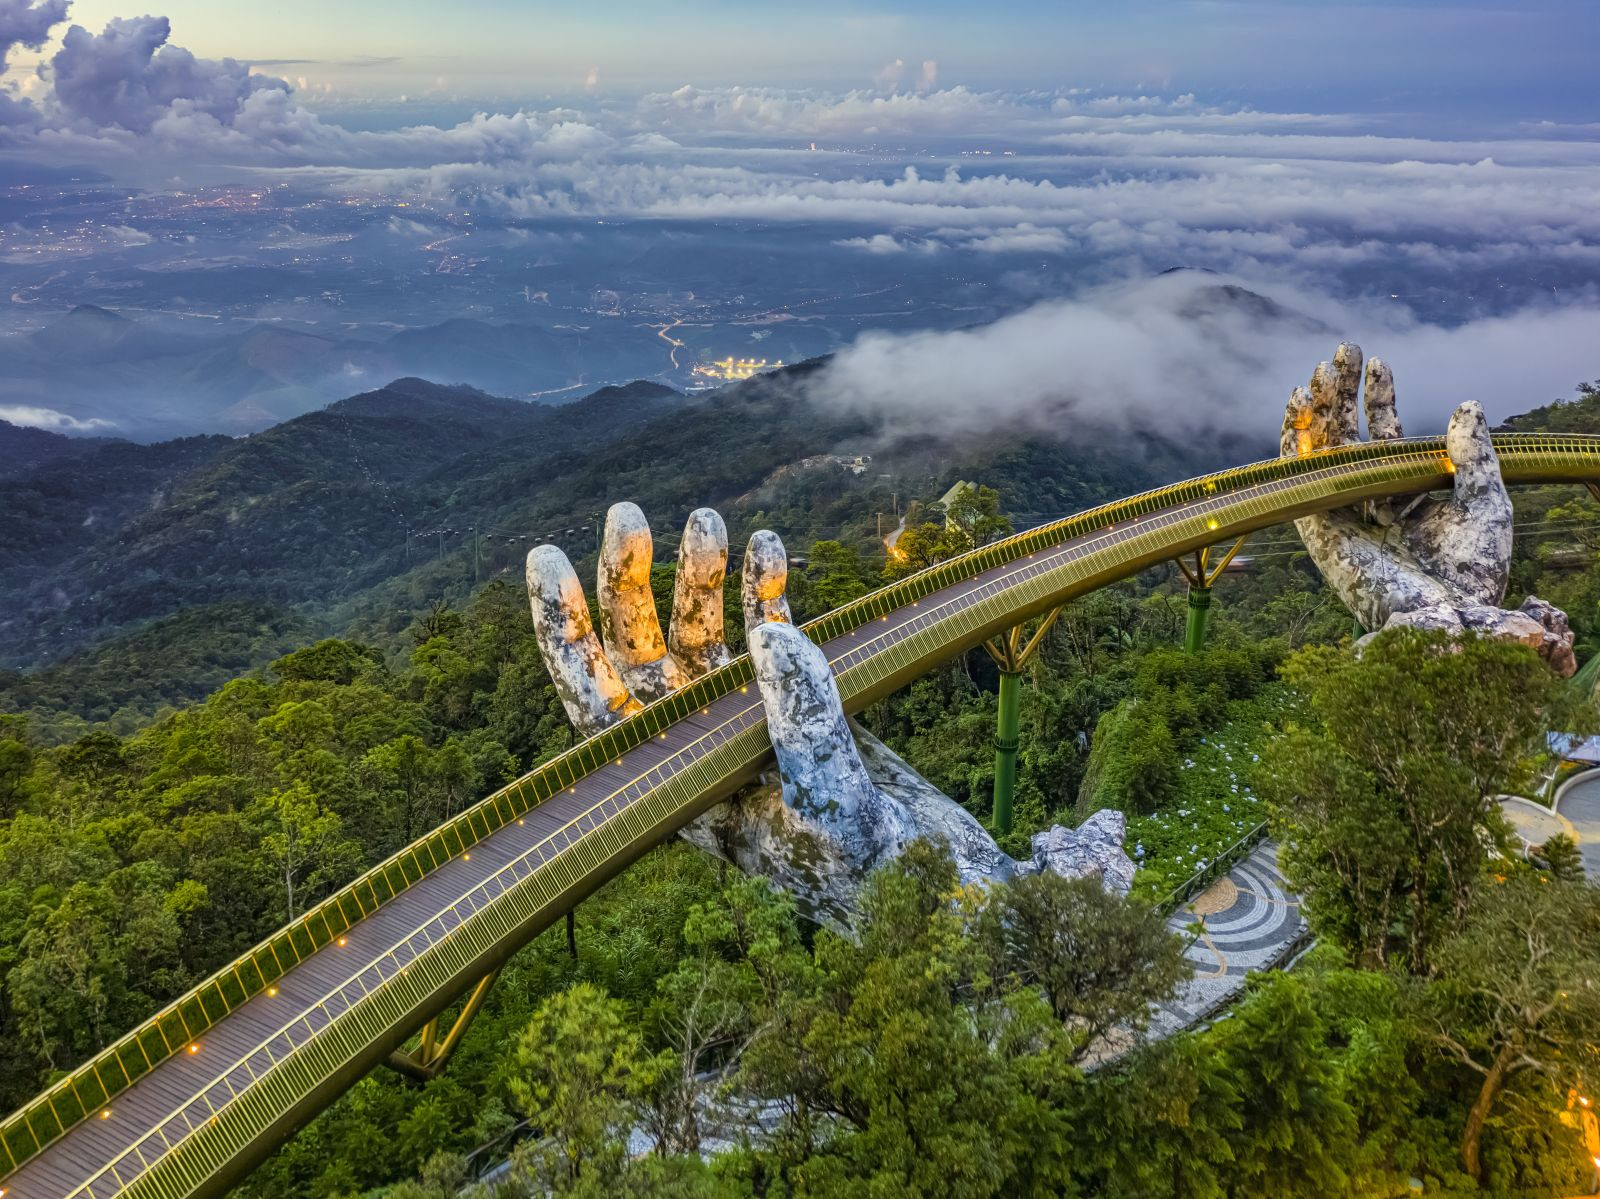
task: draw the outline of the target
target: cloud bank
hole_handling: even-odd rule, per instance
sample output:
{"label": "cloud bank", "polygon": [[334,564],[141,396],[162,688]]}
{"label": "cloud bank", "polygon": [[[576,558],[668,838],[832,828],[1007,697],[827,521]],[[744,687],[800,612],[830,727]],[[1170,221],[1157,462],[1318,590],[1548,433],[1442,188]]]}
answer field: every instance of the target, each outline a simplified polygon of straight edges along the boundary
{"label": "cloud bank", "polygon": [[15,425],[62,433],[82,434],[91,433],[104,433],[118,428],[116,422],[100,418],[81,419],[52,409],[37,406],[0,404],[0,421],[5,421]]}
{"label": "cloud bank", "polygon": [[955,332],[871,333],[837,356],[809,387],[818,403],[871,414],[890,432],[967,436],[1016,425],[1070,438],[1077,427],[1141,435],[1235,434],[1263,441],[1275,435],[1288,396],[1342,340],[1353,340],[1392,365],[1404,427],[1415,436],[1441,432],[1451,411],[1464,400],[1478,400],[1494,421],[1562,396],[1600,367],[1600,304],[1527,311],[1447,328],[1417,323],[1396,309],[1345,304],[1312,294],[1244,286],[1241,281],[1184,271],[1134,284],[1098,289],[1076,300],[1042,303],[983,327]]}

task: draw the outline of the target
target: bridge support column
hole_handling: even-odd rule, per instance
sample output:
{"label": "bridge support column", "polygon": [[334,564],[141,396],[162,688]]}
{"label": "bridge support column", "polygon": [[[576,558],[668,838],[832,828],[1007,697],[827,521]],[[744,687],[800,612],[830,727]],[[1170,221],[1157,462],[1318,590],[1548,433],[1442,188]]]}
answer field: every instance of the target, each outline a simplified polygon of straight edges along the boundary
{"label": "bridge support column", "polygon": [[985,642],[984,647],[999,668],[999,685],[997,726],[995,740],[995,773],[992,806],[992,827],[997,834],[1006,834],[1012,830],[1018,752],[1020,741],[1020,700],[1022,671],[1041,647],[1045,636],[1061,613],[1059,607],[1048,614],[1025,640],[1025,626],[1017,626],[999,637]]}
{"label": "bridge support column", "polygon": [[418,1048],[411,1052],[393,1050],[386,1062],[391,1068],[417,1081],[426,1082],[438,1076],[443,1071],[480,1009],[499,972],[495,970],[477,983],[442,1041],[438,1037],[438,1016],[431,1020],[423,1027]]}
{"label": "bridge support column", "polygon": [[1192,562],[1175,559],[1188,584],[1187,613],[1185,636],[1185,652],[1195,655],[1203,650],[1212,600],[1212,587],[1243,546],[1244,538],[1240,537],[1220,558],[1213,560],[1212,551],[1215,547],[1205,547],[1195,552]]}
{"label": "bridge support column", "polygon": [[1194,654],[1203,651],[1212,595],[1210,587],[1197,587],[1191,584],[1188,591],[1187,602],[1187,615],[1185,637],[1185,649],[1187,653]]}

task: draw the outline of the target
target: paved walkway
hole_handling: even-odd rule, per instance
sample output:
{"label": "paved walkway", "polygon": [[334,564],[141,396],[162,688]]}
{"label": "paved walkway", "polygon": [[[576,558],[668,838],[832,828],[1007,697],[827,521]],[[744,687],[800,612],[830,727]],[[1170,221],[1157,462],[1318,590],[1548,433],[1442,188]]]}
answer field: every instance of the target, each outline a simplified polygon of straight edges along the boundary
{"label": "paved walkway", "polygon": [[1160,1006],[1146,1036],[1156,1039],[1203,1020],[1241,991],[1248,972],[1276,967],[1307,928],[1296,897],[1290,894],[1277,867],[1277,844],[1265,841],[1214,885],[1168,919],[1170,928],[1188,938],[1193,924],[1202,924],[1204,933],[1190,945],[1186,953],[1196,972],[1172,1002]]}
{"label": "paved walkway", "polygon": [[1586,872],[1591,880],[1600,882],[1600,772],[1595,772],[1573,783],[1560,797],[1558,811],[1573,827]]}

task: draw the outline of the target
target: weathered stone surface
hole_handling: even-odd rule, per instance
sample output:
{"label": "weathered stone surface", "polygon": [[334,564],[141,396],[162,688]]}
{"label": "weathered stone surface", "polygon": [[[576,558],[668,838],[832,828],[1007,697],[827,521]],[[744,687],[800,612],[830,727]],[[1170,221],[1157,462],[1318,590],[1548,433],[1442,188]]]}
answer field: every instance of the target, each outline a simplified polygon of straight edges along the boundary
{"label": "weathered stone surface", "polygon": [[[1454,476],[1450,497],[1374,503],[1368,510],[1349,509],[1301,518],[1294,523],[1326,582],[1366,628],[1377,631],[1396,626],[1435,628],[1455,633],[1470,630],[1531,645],[1562,675],[1573,672],[1572,635],[1563,614],[1534,598],[1518,613],[1500,609],[1507,585],[1512,544],[1512,509],[1482,407],[1471,400],[1456,408],[1446,434],[1446,450]],[[1319,364],[1309,388],[1295,388],[1288,402],[1279,440],[1283,456],[1304,455],[1354,441],[1362,355],[1358,346],[1341,344],[1332,362]],[[1378,439],[1400,436],[1392,372],[1376,358],[1366,366],[1368,430]]]}
{"label": "weathered stone surface", "polygon": [[745,625],[747,634],[760,624],[770,622],[793,623],[786,595],[787,573],[787,555],[781,539],[772,531],[762,530],[755,533],[748,542],[741,577],[741,595]]}
{"label": "weathered stone surface", "polygon": [[1026,873],[1052,872],[1069,877],[1098,877],[1107,892],[1125,895],[1131,890],[1137,866],[1122,848],[1127,829],[1124,814],[1114,809],[1103,809],[1089,816],[1076,830],[1057,826],[1032,836],[1033,859],[1018,866]]}
{"label": "weathered stone surface", "polygon": [[653,554],[651,531],[642,511],[633,503],[618,503],[608,511],[598,568],[597,591],[605,648],[631,693],[645,703],[659,699],[691,681],[689,674],[668,652],[657,615],[650,583]]}
{"label": "weathered stone surface", "polygon": [[589,737],[639,708],[595,634],[583,590],[567,556],[556,546],[544,545],[531,550],[526,561],[526,577],[536,638],[542,656],[570,720],[580,733]]}
{"label": "weathered stone surface", "polygon": [[1366,369],[1365,400],[1369,437],[1374,440],[1398,439],[1404,436],[1398,412],[1392,371],[1382,359],[1374,357],[1368,361]]}
{"label": "weathered stone surface", "polygon": [[723,609],[723,590],[728,558],[727,530],[721,516],[709,507],[695,510],[688,518],[680,545],[669,640],[670,652],[693,678],[727,663],[730,657],[725,640]]}

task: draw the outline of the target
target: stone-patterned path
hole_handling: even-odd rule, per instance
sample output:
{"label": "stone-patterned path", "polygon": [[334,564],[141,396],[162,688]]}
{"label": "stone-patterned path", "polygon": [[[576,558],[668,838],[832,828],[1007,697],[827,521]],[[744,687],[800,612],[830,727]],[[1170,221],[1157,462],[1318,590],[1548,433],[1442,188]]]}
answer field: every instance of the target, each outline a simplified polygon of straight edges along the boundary
{"label": "stone-patterned path", "polygon": [[1203,934],[1190,945],[1186,954],[1196,971],[1174,1000],[1159,1007],[1146,1036],[1155,1040],[1203,1020],[1240,991],[1248,972],[1276,967],[1307,928],[1296,897],[1290,894],[1277,867],[1277,844],[1265,841],[1214,885],[1168,919],[1171,929],[1190,940],[1195,923],[1203,926]]}
{"label": "stone-patterned path", "polygon": [[1570,822],[1577,839],[1585,870],[1590,880],[1600,882],[1600,770],[1576,780],[1561,795],[1558,808],[1560,815]]}

